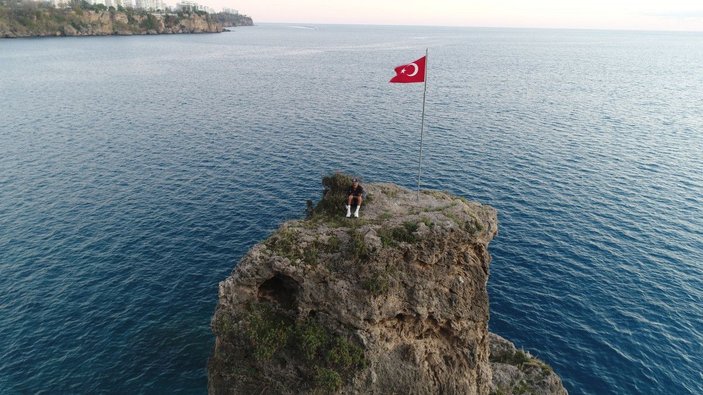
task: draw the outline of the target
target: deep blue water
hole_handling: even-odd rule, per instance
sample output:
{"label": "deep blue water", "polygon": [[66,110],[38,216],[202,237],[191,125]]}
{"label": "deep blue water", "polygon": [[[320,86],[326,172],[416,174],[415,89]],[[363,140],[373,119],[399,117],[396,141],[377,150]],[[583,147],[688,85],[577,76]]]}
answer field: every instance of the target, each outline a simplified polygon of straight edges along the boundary
{"label": "deep blue water", "polygon": [[388,85],[394,66],[416,59],[430,49],[423,186],[447,190],[497,207],[501,232],[491,245],[491,329],[553,364],[572,394],[703,394],[703,34],[540,30],[315,26],[311,30],[270,24],[218,35],[1,40],[0,48],[0,393],[206,393],[206,363],[213,341],[208,324],[216,303],[217,287],[247,250],[285,220],[301,216],[307,199],[318,199],[321,175],[334,170],[351,171],[369,181],[392,181],[412,188],[415,180],[422,85]]}

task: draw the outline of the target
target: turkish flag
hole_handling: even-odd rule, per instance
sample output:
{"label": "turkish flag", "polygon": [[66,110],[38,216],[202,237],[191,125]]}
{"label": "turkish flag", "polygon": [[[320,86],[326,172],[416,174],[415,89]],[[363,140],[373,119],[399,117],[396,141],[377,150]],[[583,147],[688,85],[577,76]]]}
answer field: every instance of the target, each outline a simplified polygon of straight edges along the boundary
{"label": "turkish flag", "polygon": [[423,57],[413,62],[403,65],[399,66],[395,68],[396,76],[392,78],[389,82],[392,83],[417,83],[425,81],[425,70],[426,58],[424,55]]}

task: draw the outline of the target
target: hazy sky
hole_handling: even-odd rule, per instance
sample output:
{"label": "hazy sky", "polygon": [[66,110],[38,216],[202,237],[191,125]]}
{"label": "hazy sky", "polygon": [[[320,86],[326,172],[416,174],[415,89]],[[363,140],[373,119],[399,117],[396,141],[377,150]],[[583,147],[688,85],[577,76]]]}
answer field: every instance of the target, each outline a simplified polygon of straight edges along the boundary
{"label": "hazy sky", "polygon": [[598,28],[617,29],[688,30],[703,31],[703,0],[352,0],[197,0],[202,3],[218,9],[225,7],[234,8],[253,17],[255,22],[330,23],[431,25],[466,26]]}

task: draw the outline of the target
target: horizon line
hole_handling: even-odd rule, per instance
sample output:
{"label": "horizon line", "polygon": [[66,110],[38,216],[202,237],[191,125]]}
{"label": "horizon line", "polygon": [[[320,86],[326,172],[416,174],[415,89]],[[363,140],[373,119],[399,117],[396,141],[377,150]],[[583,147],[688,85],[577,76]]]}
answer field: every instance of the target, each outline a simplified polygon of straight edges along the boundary
{"label": "horizon line", "polygon": [[423,24],[365,23],[344,23],[314,22],[300,22],[264,21],[262,22],[255,22],[254,25],[261,24],[296,25],[317,25],[340,26],[367,26],[390,27],[424,27],[429,28],[433,27],[440,28],[464,28],[487,29],[504,29],[527,30],[566,30],[589,31],[603,31],[632,32],[673,33],[703,33],[703,28],[700,30],[691,30],[683,29],[677,30],[634,28],[622,28],[612,27],[608,28],[600,27],[564,27],[542,26],[493,26],[471,25],[439,25]]}

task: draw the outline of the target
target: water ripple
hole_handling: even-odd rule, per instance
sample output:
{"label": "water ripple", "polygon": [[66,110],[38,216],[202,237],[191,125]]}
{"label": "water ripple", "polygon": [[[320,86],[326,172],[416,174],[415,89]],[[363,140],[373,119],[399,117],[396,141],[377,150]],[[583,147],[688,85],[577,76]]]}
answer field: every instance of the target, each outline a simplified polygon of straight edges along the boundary
{"label": "water ripple", "polygon": [[432,58],[428,91],[423,186],[447,190],[491,204],[500,211],[501,232],[492,245],[491,328],[552,363],[572,394],[703,394],[703,172],[703,117],[703,40],[696,34],[322,26],[313,29],[261,26],[221,35],[27,40],[0,41],[0,85],[5,99],[0,115],[0,334],[0,393],[205,393],[205,364],[213,342],[208,326],[216,298],[218,285],[245,251],[287,219],[301,216],[306,200],[319,197],[319,176],[337,169],[363,175],[367,181],[392,181],[412,188],[415,182],[422,85],[387,85],[394,65],[405,62],[429,45]]}

